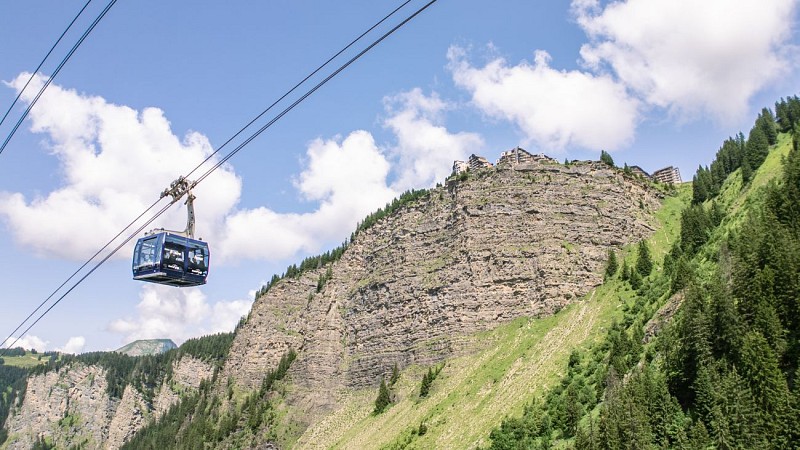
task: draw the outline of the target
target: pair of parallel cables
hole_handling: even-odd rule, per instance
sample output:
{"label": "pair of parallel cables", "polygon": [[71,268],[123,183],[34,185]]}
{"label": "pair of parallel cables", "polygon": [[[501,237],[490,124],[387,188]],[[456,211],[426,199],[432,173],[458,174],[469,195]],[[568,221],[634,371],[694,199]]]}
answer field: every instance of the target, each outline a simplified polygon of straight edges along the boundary
{"label": "pair of parallel cables", "polygon": [[[83,264],[30,313],[28,317],[19,324],[0,345],[2,348],[7,341],[14,340],[7,346],[0,349],[0,357],[57,305],[80,284],[124,246],[138,235],[181,198],[174,198],[125,238],[77,280],[15,338],[14,335],[42,308],[98,257],[160,203],[162,196],[132,221]],[[196,186],[241,150],[289,112],[356,61],[438,1],[430,0],[393,27],[374,40],[360,51],[333,71],[251,134],[223,157],[190,183],[191,187]],[[284,100],[344,53],[409,4],[413,0],[407,0],[353,40],[290,89],[244,126],[209,155],[185,176],[181,176],[178,180],[187,180],[212,158]],[[104,15],[116,0],[112,1],[102,14]]]}
{"label": "pair of parallel cables", "polygon": [[[79,47],[118,0],[111,0],[86,29],[64,57],[59,63],[51,75],[41,87],[37,93],[0,146],[0,155],[3,152],[29,113],[52,81],[57,75]],[[0,120],[0,125],[2,125],[16,104],[44,64],[64,37],[87,8],[92,0],[88,0],[62,33],[30,76],[8,109]]]}

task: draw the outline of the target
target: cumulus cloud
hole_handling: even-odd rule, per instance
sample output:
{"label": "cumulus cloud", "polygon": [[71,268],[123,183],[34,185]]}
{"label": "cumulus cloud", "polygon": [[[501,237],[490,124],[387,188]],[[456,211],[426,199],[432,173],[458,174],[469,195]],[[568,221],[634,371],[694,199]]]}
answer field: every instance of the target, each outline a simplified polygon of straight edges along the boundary
{"label": "cumulus cloud", "polygon": [[523,132],[527,139],[548,152],[557,152],[571,146],[576,146],[589,149],[615,149],[623,146],[632,140],[637,122],[639,102],[628,95],[624,85],[607,75],[597,75],[582,71],[561,71],[550,67],[550,55],[543,51],[536,51],[532,64],[524,61],[514,66],[509,65],[504,58],[496,58],[483,67],[475,67],[467,59],[465,49],[452,46],[448,52],[449,66],[456,84],[470,92],[473,104],[489,116],[507,120],[515,124]]}
{"label": "cumulus cloud", "polygon": [[586,66],[595,71],[610,69],[618,79],[648,103],[666,109],[674,116],[682,120],[693,119],[703,114],[709,114],[717,120],[725,122],[741,117],[747,110],[748,100],[758,91],[789,70],[792,50],[787,44],[793,23],[797,0],[777,0],[766,3],[759,0],[709,0],[700,2],[689,0],[632,0],[612,2],[602,8],[597,0],[576,0],[571,4],[577,21],[591,41],[581,47],[581,55]]}
{"label": "cumulus cloud", "polygon": [[302,214],[278,213],[264,207],[239,211],[226,218],[227,232],[220,245],[223,258],[236,256],[257,259],[280,259],[288,257],[299,251],[311,252],[316,251],[321,243],[346,236],[354,229],[358,221],[394,197],[396,193],[386,185],[390,164],[376,144],[371,134],[365,131],[354,131],[345,138],[317,139],[309,144],[306,155],[306,168],[293,183],[306,200],[319,202],[319,207],[314,211]]}
{"label": "cumulus cloud", "polygon": [[483,145],[483,141],[478,134],[465,132],[451,133],[443,126],[443,114],[450,106],[436,94],[426,96],[417,88],[394,96],[386,97],[384,101],[387,117],[384,122],[384,126],[393,131],[397,138],[397,145],[391,150],[398,162],[396,169],[397,177],[392,186],[395,191],[401,192],[411,188],[430,187],[441,181],[451,173],[453,160],[463,160],[471,153],[477,153]]}
{"label": "cumulus cloud", "polygon": [[148,284],[142,287],[140,293],[140,301],[136,307],[138,316],[113,320],[106,328],[112,332],[123,335],[125,342],[142,339],[170,338],[177,342],[182,342],[191,337],[203,334],[232,331],[240,318],[248,312],[252,302],[247,300],[221,301],[210,304],[205,294],[199,288],[189,288],[177,289],[159,285]]}
{"label": "cumulus cloud", "polygon": [[[319,205],[309,213],[278,212],[265,207],[240,208],[239,201],[242,181],[230,165],[224,165],[197,187],[197,233],[211,243],[215,265],[245,259],[280,260],[302,253],[319,251],[322,245],[349,235],[357,222],[407,188],[432,185],[449,174],[453,159],[462,158],[482,141],[476,134],[450,133],[442,126],[440,114],[447,106],[434,94],[426,97],[418,89],[386,99],[385,126],[397,134],[397,145],[384,152],[368,131],[356,130],[344,137],[311,140],[306,150],[303,171],[295,177],[294,185],[302,199]],[[156,108],[137,110],[52,84],[31,112],[31,131],[45,135],[44,145],[58,158],[63,174],[62,184],[50,193],[30,199],[20,193],[0,192],[0,213],[17,243],[43,256],[70,259],[85,259],[156,199],[160,191],[180,174],[185,174],[213,151],[206,137],[194,131],[181,138],[175,135],[162,111]],[[185,208],[175,208],[152,225],[181,230],[185,224]],[[8,84],[19,90],[29,75],[24,73]],[[33,82],[40,86],[46,79],[38,75]],[[130,249],[117,255],[126,259]],[[23,100],[31,101],[29,94],[23,94]],[[392,175],[398,181],[389,183]]]}
{"label": "cumulus cloud", "polygon": [[75,354],[80,353],[84,349],[86,342],[85,338],[82,336],[75,337],[70,337],[64,346],[56,349],[57,352]]}
{"label": "cumulus cloud", "polygon": [[[5,348],[12,346],[12,342],[14,348],[21,347],[25,349],[30,350],[34,349],[39,352],[46,351],[49,341],[46,341],[34,335],[26,334],[25,336],[18,339],[14,337],[9,338],[7,342],[2,346]],[[16,343],[13,342],[16,340]]]}
{"label": "cumulus cloud", "polygon": [[[51,84],[30,114],[31,131],[47,135],[46,147],[59,159],[63,175],[63,185],[44,196],[28,199],[19,193],[0,192],[0,216],[4,217],[16,241],[42,255],[71,259],[82,259],[91,254],[158,198],[159,192],[178,176],[187,173],[209,155],[212,149],[207,139],[199,133],[189,132],[182,140],[174,135],[162,111],[156,108],[147,108],[141,111],[110,103],[99,97],[89,96]],[[198,198],[197,227],[212,235],[222,233],[222,218],[238,201],[242,183],[229,166],[222,166],[195,190]],[[173,209],[159,220],[159,226],[183,230],[186,214],[179,207]],[[27,103],[46,79],[38,75],[21,97]],[[19,90],[30,75],[22,72],[10,85]]]}
{"label": "cumulus cloud", "polygon": [[229,332],[233,330],[238,323],[240,319],[248,314],[254,301],[250,300],[235,300],[233,301],[223,301],[215,303],[212,308],[213,313],[210,319],[209,332],[212,333]]}
{"label": "cumulus cloud", "polygon": [[[301,173],[294,178],[294,186],[304,200],[318,205],[308,213],[277,212],[265,207],[242,208],[238,206],[242,182],[231,166],[225,165],[197,187],[197,228],[211,244],[215,264],[244,259],[277,260],[293,257],[300,252],[317,252],[322,244],[348,235],[363,218],[407,188],[428,186],[448,176],[453,159],[460,159],[483,143],[478,135],[470,133],[450,133],[442,124],[442,113],[449,106],[435,94],[426,96],[418,89],[387,98],[384,125],[396,134],[396,143],[385,152],[368,131],[360,130],[328,139],[317,138],[308,143]],[[139,111],[52,84],[30,114],[31,131],[45,135],[44,144],[59,161],[64,176],[60,186],[42,196],[27,200],[21,193],[0,192],[0,213],[18,244],[47,257],[81,259],[88,256],[152,202],[177,175],[184,174],[213,151],[206,137],[193,131],[181,139],[175,135],[162,111],[154,107]],[[252,300],[210,302],[199,288],[176,289],[149,284],[142,287],[135,315],[111,321],[106,328],[128,340],[169,337],[179,342],[196,335],[232,330],[240,318],[249,311]],[[178,208],[155,225],[181,230],[186,219],[183,208]],[[66,352],[80,352],[86,344],[82,337],[74,337],[61,348]],[[27,335],[22,344],[43,350],[47,343]],[[22,74],[9,84],[19,90],[28,74]],[[38,75],[33,81],[40,85],[45,79]]]}

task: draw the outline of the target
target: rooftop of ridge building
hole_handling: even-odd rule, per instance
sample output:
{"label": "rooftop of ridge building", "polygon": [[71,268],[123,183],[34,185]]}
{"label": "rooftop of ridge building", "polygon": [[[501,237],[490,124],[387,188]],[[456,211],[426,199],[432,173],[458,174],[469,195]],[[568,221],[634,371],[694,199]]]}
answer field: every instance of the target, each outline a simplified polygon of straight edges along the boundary
{"label": "rooftop of ridge building", "polygon": [[[472,170],[476,170],[484,168],[501,167],[508,167],[512,168],[521,165],[539,162],[558,163],[558,161],[542,153],[538,154],[532,154],[518,146],[510,150],[502,152],[499,159],[493,164],[484,157],[479,155],[471,154],[467,161],[456,160],[453,164],[452,173],[456,175]],[[628,166],[632,173],[647,179],[670,184],[680,184],[682,181],[678,167],[670,166],[654,171],[652,175],[648,173],[639,166]],[[574,159],[573,163],[579,162]]]}
{"label": "rooftop of ridge building", "polygon": [[490,168],[496,166],[500,167],[507,166],[513,167],[522,164],[531,163],[540,161],[557,162],[556,160],[543,154],[538,154],[534,155],[519,147],[517,147],[501,153],[500,158],[493,164],[484,157],[474,154],[470,155],[467,161],[455,160],[453,166],[453,174],[459,174],[468,170],[475,170],[483,168]]}

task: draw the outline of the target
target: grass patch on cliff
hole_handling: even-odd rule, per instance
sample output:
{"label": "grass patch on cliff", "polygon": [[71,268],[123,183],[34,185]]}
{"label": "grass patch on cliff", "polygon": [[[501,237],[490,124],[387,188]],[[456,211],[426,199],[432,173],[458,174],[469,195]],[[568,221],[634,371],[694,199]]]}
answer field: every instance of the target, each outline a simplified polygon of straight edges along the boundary
{"label": "grass patch on cliff", "polygon": [[611,318],[618,314],[620,301],[613,289],[603,287],[553,316],[539,319],[521,318],[490,331],[471,336],[472,345],[482,348],[477,353],[447,361],[440,374],[432,384],[428,398],[419,398],[419,385],[428,367],[413,366],[405,369],[394,389],[395,403],[380,416],[371,416],[368,411],[375,390],[358,391],[348,398],[345,407],[327,418],[306,433],[298,443],[300,447],[321,445],[336,448],[470,448],[484,444],[489,431],[509,413],[520,414],[531,396],[558,380],[563,374],[571,349],[585,345],[604,335],[603,329],[595,325],[611,322]]}
{"label": "grass patch on cliff", "polygon": [[2,357],[2,362],[4,365],[26,369],[46,364],[50,359],[49,355],[38,353],[27,352],[23,355],[9,356]]}

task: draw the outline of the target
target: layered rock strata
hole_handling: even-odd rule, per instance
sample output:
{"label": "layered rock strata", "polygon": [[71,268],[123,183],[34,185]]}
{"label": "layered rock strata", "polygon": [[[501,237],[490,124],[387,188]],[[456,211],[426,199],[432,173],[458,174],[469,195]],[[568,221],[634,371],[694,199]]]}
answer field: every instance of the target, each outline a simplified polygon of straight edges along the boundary
{"label": "layered rock strata", "polygon": [[660,205],[659,194],[638,181],[626,179],[620,171],[592,161],[565,166],[551,161],[536,161],[529,164],[471,172],[466,180],[451,179],[446,186],[433,189],[428,197],[410,203],[356,236],[340,260],[332,264],[332,278],[317,292],[318,281],[328,266],[278,283],[256,301],[245,326],[238,331],[220,380],[232,379],[241,389],[254,389],[291,347],[299,353],[290,371],[295,387],[289,399],[310,422],[314,415],[335,407],[337,391],[375,385],[397,364],[401,368],[411,364],[430,365],[463,350],[459,337],[491,328],[521,316],[551,315],[602,282],[602,269],[609,248],[617,248],[647,236],[654,230],[652,214]]}

